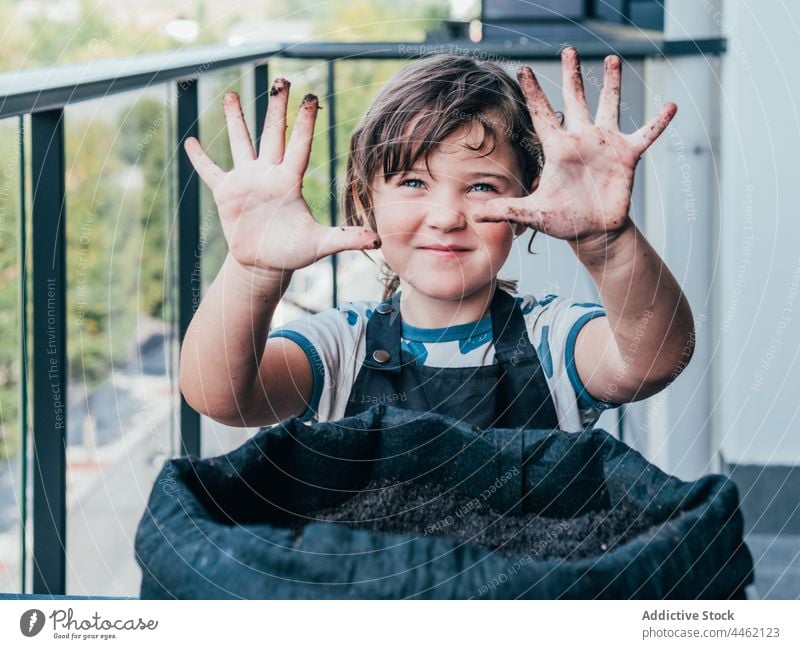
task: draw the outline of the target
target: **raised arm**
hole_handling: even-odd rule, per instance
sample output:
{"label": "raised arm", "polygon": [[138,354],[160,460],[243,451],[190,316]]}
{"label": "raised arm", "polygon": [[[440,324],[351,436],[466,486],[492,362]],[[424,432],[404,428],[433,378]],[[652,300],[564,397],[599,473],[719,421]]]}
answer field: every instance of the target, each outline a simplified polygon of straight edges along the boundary
{"label": "raised arm", "polygon": [[195,409],[223,423],[241,426],[266,425],[303,411],[311,395],[312,379],[310,364],[300,347],[287,339],[267,340],[267,334],[276,306],[286,290],[294,270],[311,265],[316,260],[340,251],[376,248],[381,244],[377,234],[361,227],[326,227],[316,222],[302,195],[302,180],[309,162],[318,101],[312,94],[305,97],[287,147],[285,139],[289,82],[278,78],[272,87],[260,153],[256,156],[237,94],[229,93],[223,98],[234,168],[226,173],[210,160],[197,140],[190,137],[184,145],[194,168],[213,193],[230,253],[203,299],[191,323],[181,349],[180,388],[188,403]]}
{"label": "raised arm", "polygon": [[476,220],[521,222],[536,230],[567,241],[600,290],[607,317],[594,319],[583,327],[576,342],[575,363],[582,382],[592,397],[606,401],[627,402],[653,395],[675,379],[690,360],[694,346],[694,324],[688,301],[668,268],[629,217],[635,165],[647,148],[660,136],[678,110],[675,104],[668,102],[650,122],[631,135],[619,131],[621,63],[617,56],[606,57],[604,82],[594,123],[591,119],[585,97],[577,50],[568,47],[562,54],[564,106],[564,125],[560,122],[529,67],[521,68],[518,74],[535,129],[544,149],[545,165],[537,188],[529,196],[517,199],[499,199],[486,203]]}

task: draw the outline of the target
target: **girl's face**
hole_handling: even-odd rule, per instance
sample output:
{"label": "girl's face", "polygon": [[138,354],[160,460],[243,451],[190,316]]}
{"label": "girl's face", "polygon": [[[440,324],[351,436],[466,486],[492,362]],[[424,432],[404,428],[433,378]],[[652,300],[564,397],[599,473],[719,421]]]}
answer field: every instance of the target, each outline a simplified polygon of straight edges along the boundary
{"label": "girl's face", "polygon": [[493,151],[486,156],[487,145],[482,152],[470,149],[481,144],[483,128],[474,123],[455,133],[438,147],[429,158],[430,173],[422,159],[410,170],[385,179],[380,173],[374,180],[372,197],[377,230],[382,240],[381,251],[387,263],[399,275],[404,295],[412,290],[438,300],[460,300],[489,287],[509,254],[515,232],[520,233],[525,228],[507,223],[476,223],[473,219],[486,201],[500,197],[517,197],[527,194],[520,181],[522,175],[510,144],[506,138],[499,136]]}

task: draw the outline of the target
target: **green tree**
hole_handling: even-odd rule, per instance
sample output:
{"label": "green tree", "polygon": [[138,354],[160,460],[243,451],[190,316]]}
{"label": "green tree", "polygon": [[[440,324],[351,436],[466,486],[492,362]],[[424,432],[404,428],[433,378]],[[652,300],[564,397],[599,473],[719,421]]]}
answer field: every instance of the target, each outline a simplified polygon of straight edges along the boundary
{"label": "green tree", "polygon": [[0,458],[12,455],[19,449],[19,411],[20,395],[19,391],[20,367],[20,305],[19,226],[20,211],[19,190],[18,122],[15,118],[0,121],[0,330],[3,334],[0,338]]}

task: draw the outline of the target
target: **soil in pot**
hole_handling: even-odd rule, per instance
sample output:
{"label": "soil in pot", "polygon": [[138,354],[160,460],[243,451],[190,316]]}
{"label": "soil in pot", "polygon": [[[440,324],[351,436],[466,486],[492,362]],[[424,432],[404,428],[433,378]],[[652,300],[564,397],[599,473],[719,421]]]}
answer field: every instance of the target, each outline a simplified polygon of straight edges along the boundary
{"label": "soil in pot", "polygon": [[517,516],[505,515],[493,510],[479,497],[467,500],[434,484],[402,483],[387,481],[372,481],[365,489],[337,507],[309,513],[295,528],[299,537],[304,525],[314,521],[338,522],[354,528],[380,533],[409,533],[421,536],[442,536],[491,548],[500,554],[513,557],[524,556],[534,559],[566,558],[572,560],[603,554],[657,524],[656,520],[624,502],[611,509],[588,512],[580,516],[563,519],[543,517],[535,514]]}

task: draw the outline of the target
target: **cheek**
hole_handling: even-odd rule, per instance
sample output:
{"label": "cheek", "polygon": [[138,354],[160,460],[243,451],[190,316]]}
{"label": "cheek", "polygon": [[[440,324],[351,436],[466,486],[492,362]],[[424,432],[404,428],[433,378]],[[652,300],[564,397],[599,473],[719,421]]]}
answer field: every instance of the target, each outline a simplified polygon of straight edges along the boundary
{"label": "cheek", "polygon": [[404,223],[404,220],[396,215],[375,213],[376,232],[381,236],[382,244],[379,252],[385,262],[396,272],[401,271],[405,267],[408,254],[406,242],[408,235],[408,229]]}
{"label": "cheek", "polygon": [[415,213],[401,207],[397,207],[394,209],[375,210],[375,217],[376,230],[383,239],[384,246],[393,242],[396,244],[406,242],[416,236],[421,222]]}
{"label": "cheek", "polygon": [[391,205],[385,204],[379,200],[374,202],[374,209],[373,213],[376,226],[376,231],[380,234],[398,234],[401,230],[403,219],[398,209],[393,209]]}
{"label": "cheek", "polygon": [[395,217],[382,217],[378,216],[376,219],[376,231],[381,236],[383,243],[383,247],[396,245],[404,240],[408,237],[408,229],[407,224],[403,219]]}
{"label": "cheek", "polygon": [[511,248],[514,234],[512,228],[506,223],[487,223],[483,224],[478,224],[476,228],[476,233],[481,242],[481,246],[485,248],[489,253],[500,254],[508,254]]}

